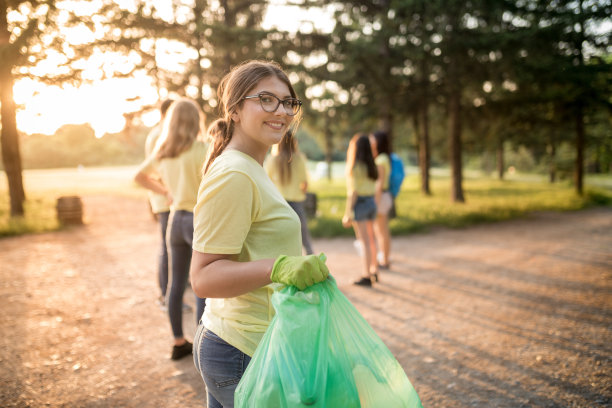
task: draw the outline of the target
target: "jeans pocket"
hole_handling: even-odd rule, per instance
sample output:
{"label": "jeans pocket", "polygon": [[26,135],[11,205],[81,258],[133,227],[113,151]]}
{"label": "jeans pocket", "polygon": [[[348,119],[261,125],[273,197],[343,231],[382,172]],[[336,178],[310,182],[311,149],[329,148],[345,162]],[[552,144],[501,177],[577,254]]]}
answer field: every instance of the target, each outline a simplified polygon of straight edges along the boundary
{"label": "jeans pocket", "polygon": [[205,329],[202,335],[202,344],[199,349],[199,363],[202,374],[208,386],[214,385],[215,388],[219,389],[238,384],[246,367],[245,361],[248,365],[248,357],[239,350],[226,342],[211,331]]}

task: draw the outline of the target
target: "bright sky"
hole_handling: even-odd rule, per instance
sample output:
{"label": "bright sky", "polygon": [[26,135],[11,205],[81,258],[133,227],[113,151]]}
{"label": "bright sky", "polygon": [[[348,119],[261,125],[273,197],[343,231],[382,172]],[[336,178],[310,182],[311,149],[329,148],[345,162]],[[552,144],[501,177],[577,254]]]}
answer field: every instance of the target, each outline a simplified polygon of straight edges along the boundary
{"label": "bright sky", "polygon": [[[22,107],[17,113],[17,125],[19,130],[27,134],[38,133],[53,135],[58,128],[65,124],[78,124],[89,123],[94,129],[97,137],[101,137],[106,133],[115,133],[121,131],[125,125],[124,113],[136,111],[141,105],[155,105],[159,98],[150,78],[143,74],[129,79],[105,79],[77,88],[69,86],[45,86],[33,80],[21,80],[14,84],[14,101]],[[277,0],[271,2],[263,23],[264,28],[276,27],[283,30],[292,31],[300,26],[303,32],[313,28],[322,29],[328,28],[334,24],[329,15],[318,9],[303,10],[295,6],[285,6],[286,1]],[[109,62],[108,57],[94,56],[94,67],[89,75],[94,79],[109,65],[115,66],[121,62]],[[152,126],[160,119],[157,110],[143,115],[142,120],[145,125]],[[174,53],[171,61],[176,61],[178,57]],[[162,7],[168,1],[158,1]],[[91,11],[83,10],[86,15],[90,15]],[[171,53],[176,52],[170,48],[166,52]],[[79,37],[83,39],[83,33],[78,33]]]}

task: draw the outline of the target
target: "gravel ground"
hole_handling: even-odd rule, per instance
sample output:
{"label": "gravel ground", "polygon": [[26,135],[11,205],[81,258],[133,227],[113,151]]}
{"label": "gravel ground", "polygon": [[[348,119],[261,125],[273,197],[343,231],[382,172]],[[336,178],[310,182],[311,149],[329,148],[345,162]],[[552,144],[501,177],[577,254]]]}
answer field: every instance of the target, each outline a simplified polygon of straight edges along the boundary
{"label": "gravel ground", "polygon": [[[393,239],[392,270],[382,272],[380,284],[371,289],[350,286],[351,279],[359,274],[360,262],[350,239],[314,240],[315,250],[324,252],[341,289],[368,321],[403,366],[426,407],[611,407],[612,399],[612,207],[565,213],[537,213],[525,219],[458,230],[442,229]],[[0,407],[205,407],[205,389],[189,358],[176,362],[170,360],[171,334],[167,317],[156,304],[155,258],[158,241],[156,225],[142,200],[107,196],[83,196],[86,224],[59,232],[0,239],[0,342]],[[190,339],[196,329],[192,313],[185,312],[186,332]],[[192,292],[188,291],[184,300],[192,303]]]}

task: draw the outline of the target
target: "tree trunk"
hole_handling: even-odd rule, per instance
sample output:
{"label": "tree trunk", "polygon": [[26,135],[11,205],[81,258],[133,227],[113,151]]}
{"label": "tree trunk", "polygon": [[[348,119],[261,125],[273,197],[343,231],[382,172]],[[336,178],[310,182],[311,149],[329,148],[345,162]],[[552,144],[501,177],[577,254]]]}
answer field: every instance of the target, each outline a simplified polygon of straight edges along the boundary
{"label": "tree trunk", "polygon": [[460,90],[455,88],[450,91],[449,100],[449,156],[451,168],[451,200],[454,202],[465,202],[462,186],[461,127]]}
{"label": "tree trunk", "polygon": [[556,142],[554,138],[555,137],[551,137],[549,148],[549,181],[551,184],[556,182],[556,178],[557,171],[556,166]]}
{"label": "tree trunk", "polygon": [[[10,200],[10,213],[11,217],[24,216],[24,207],[25,195],[22,177],[22,166],[19,145],[19,138],[16,125],[16,109],[13,97],[13,86],[12,65],[6,55],[9,53],[5,53],[5,58],[0,63],[0,97],[1,109],[0,113],[2,128],[0,139],[2,146],[2,158],[8,183]],[[6,11],[8,7],[0,7],[0,44],[9,45],[10,34],[8,30]]]}
{"label": "tree trunk", "polygon": [[425,97],[423,102],[417,109],[419,118],[417,122],[417,128],[419,151],[419,168],[421,179],[421,193],[427,196],[431,195],[429,171],[430,167],[430,151],[429,130],[428,107],[428,102]]}
{"label": "tree trunk", "polygon": [[327,165],[327,177],[330,182],[332,179],[332,155],[333,145],[332,141],[331,120],[330,113],[328,110],[325,114],[325,130],[324,128],[325,134],[325,157]]}
{"label": "tree trunk", "polygon": [[504,170],[505,166],[504,157],[504,142],[503,137],[499,136],[498,137],[498,141],[496,151],[496,159],[497,171],[499,180],[503,180],[505,171]]}
{"label": "tree trunk", "polygon": [[583,192],[584,161],[585,136],[584,118],[582,106],[579,106],[576,115],[576,153],[574,177],[576,193],[582,196]]}
{"label": "tree trunk", "polygon": [[[202,38],[203,34],[200,30],[196,30],[196,34],[194,39],[196,52],[197,52],[197,62],[195,67],[197,86],[197,91],[196,102],[205,113],[206,111],[205,106],[205,101],[203,95],[204,75],[204,71],[202,67],[202,61],[204,57],[202,53],[204,46]],[[193,9],[195,22],[196,27],[200,25],[203,18],[202,15],[205,6],[202,1],[195,1]]]}
{"label": "tree trunk", "polygon": [[381,105],[379,116],[379,129],[388,133],[389,141],[393,146],[393,119],[392,106],[393,102],[391,97],[386,97]]}

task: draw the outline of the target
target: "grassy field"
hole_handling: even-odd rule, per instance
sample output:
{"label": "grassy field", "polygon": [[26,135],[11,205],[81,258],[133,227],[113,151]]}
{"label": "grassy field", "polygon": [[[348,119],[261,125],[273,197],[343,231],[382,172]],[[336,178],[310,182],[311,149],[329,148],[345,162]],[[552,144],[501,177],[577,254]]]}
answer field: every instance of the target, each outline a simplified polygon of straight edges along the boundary
{"label": "grassy field", "polygon": [[136,166],[122,166],[120,167],[74,168],[35,170],[27,170],[23,172],[24,187],[26,191],[25,218],[13,219],[9,218],[9,201],[7,181],[4,173],[0,171],[0,237],[11,236],[26,233],[35,233],[56,230],[61,228],[57,220],[56,209],[57,198],[68,195],[79,195],[102,194],[131,196],[146,197],[146,191],[136,186],[132,180],[136,170]]}
{"label": "grassy field", "polygon": [[[612,205],[612,176],[587,176],[584,197],[577,196],[570,182],[548,183],[544,176],[515,174],[502,181],[481,175],[476,172],[465,171],[463,184],[466,202],[462,204],[453,204],[450,200],[450,183],[448,171],[444,169],[432,169],[431,184],[432,196],[426,197],[419,192],[419,177],[415,168],[408,168],[402,190],[396,202],[398,217],[390,222],[393,234],[400,235],[422,230],[432,226],[463,227],[478,223],[505,220],[524,216],[534,211],[571,211],[595,205]],[[24,181],[27,198],[25,219],[11,219],[8,215],[9,203],[6,176],[0,173],[0,237],[59,229],[55,207],[57,198],[63,195],[83,195],[98,194],[119,195],[145,198],[147,193],[132,182],[136,166],[70,169],[32,170],[24,171]],[[342,227],[340,222],[345,204],[345,182],[342,176],[343,166],[337,163],[333,168],[333,178],[331,182],[321,176],[313,163],[311,167],[312,181],[309,189],[318,195],[318,216],[308,222],[312,235],[317,237],[352,236],[353,231]]]}

